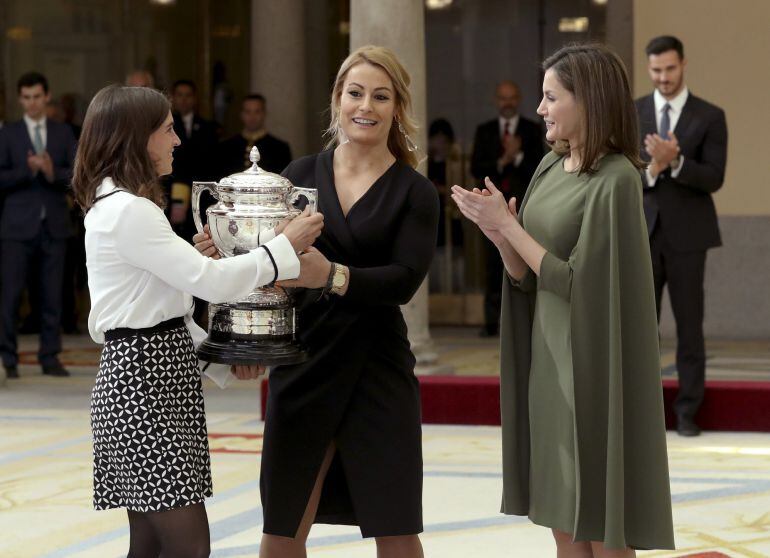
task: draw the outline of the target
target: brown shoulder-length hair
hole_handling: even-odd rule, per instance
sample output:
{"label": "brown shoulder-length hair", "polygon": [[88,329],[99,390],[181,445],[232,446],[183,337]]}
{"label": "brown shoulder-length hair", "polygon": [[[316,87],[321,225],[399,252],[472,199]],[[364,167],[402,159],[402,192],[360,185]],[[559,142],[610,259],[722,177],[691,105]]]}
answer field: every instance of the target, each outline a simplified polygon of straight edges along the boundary
{"label": "brown shoulder-length hair", "polygon": [[86,113],[75,159],[72,183],[75,199],[85,213],[93,204],[97,188],[105,178],[110,177],[117,186],[152,201],[161,207],[165,206],[165,200],[154,165],[147,149],[148,141],[152,133],[162,125],[170,111],[170,102],[161,92],[150,88],[112,85],[100,90],[91,101]]}
{"label": "brown shoulder-length hair", "polygon": [[332,90],[330,107],[331,121],[326,133],[329,139],[324,148],[329,149],[343,142],[340,121],[340,105],[343,85],[350,69],[359,64],[366,63],[380,68],[389,76],[395,90],[395,120],[391,125],[387,142],[388,148],[396,159],[415,169],[419,162],[416,152],[410,151],[404,134],[399,130],[399,122],[410,138],[415,138],[418,126],[412,114],[411,94],[409,89],[410,76],[392,50],[381,46],[368,45],[359,48],[353,52],[344,60],[339,69]]}
{"label": "brown shoulder-length hair", "polygon": [[[635,167],[642,169],[647,166],[640,158],[637,114],[631,93],[627,72],[621,59],[611,49],[599,44],[576,44],[563,47],[545,60],[542,66],[544,71],[553,70],[562,86],[573,94],[580,111],[584,133],[580,167],[577,172],[592,174],[596,172],[599,158],[606,153],[619,153],[625,155]],[[558,154],[568,154],[570,147],[566,141],[557,141],[551,146]]]}

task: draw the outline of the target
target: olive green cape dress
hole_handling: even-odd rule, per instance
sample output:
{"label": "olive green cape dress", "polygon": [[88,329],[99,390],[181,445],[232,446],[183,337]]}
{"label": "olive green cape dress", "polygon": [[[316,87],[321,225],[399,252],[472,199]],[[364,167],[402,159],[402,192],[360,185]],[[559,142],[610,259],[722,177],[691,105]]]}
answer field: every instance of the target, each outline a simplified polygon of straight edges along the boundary
{"label": "olive green cape dress", "polygon": [[546,155],[534,175],[518,216],[528,233],[546,249],[539,278],[530,270],[520,282],[504,278],[501,326],[501,400],[503,447],[503,514],[527,515],[536,523],[572,534],[575,541],[603,541],[608,548],[668,549],[674,547],[656,312],[648,237],[642,209],[642,186],[639,173],[625,156],[613,153],[602,158],[594,175],[565,172],[562,157],[552,152]]}

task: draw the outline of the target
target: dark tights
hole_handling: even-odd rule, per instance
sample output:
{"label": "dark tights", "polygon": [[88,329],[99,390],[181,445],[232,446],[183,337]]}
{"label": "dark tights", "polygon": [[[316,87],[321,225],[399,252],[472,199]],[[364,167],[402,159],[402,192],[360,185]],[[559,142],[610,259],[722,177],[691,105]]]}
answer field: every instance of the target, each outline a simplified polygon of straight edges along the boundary
{"label": "dark tights", "polygon": [[130,533],[130,546],[127,558],[198,558],[208,558],[210,553],[210,538],[208,521],[205,507],[202,503],[160,512],[139,512],[128,510]]}

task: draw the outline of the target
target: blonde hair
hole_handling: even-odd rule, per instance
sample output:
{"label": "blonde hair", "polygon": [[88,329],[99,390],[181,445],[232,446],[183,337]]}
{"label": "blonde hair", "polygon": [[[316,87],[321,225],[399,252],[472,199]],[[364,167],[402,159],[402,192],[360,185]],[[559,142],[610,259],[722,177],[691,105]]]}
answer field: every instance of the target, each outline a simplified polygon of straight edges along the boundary
{"label": "blonde hair", "polygon": [[[395,103],[394,120],[389,131],[387,144],[390,151],[396,159],[414,168],[418,167],[418,159],[415,152],[409,150],[405,134],[411,138],[416,137],[418,126],[411,112],[410,76],[393,52],[385,47],[369,45],[359,48],[350,54],[339,68],[332,91],[330,107],[331,121],[325,135],[330,137],[324,149],[333,148],[341,143],[340,105],[343,85],[349,70],[358,64],[365,63],[381,68],[390,78],[395,90]],[[404,134],[399,129],[399,122],[403,128]]]}

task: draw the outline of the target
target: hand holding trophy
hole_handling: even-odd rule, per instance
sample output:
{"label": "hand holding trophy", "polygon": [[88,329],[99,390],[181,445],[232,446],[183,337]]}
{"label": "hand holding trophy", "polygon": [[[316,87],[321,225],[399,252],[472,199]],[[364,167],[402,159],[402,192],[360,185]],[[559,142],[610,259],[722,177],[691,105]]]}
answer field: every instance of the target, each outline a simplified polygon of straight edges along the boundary
{"label": "hand holding trophy", "polygon": [[[234,174],[215,182],[194,182],[192,194],[193,215],[198,233],[195,237],[199,251],[212,257],[230,257],[253,250],[280,234],[285,234],[297,252],[306,250],[319,235],[323,225],[323,216],[317,213],[317,190],[308,188],[296,188],[285,177],[265,171],[258,166],[259,152],[255,146],[249,156],[253,166],[243,172]],[[290,298],[284,289],[272,284],[255,290],[242,300],[209,306],[209,336],[199,349],[199,357],[205,361],[236,365],[261,365],[265,366],[300,363],[308,356],[296,339],[295,309]],[[205,189],[219,202],[206,209],[207,227],[205,231],[200,212],[200,195]]]}

